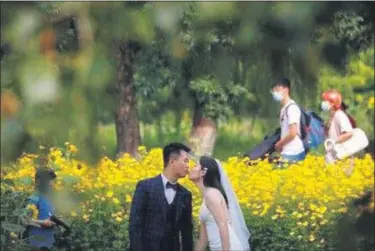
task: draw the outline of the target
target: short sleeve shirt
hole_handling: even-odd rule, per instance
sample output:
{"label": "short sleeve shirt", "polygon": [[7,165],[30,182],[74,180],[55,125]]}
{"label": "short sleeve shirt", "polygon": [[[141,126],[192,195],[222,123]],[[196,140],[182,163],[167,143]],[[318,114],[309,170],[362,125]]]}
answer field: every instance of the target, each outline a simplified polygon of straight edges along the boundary
{"label": "short sleeve shirt", "polygon": [[337,141],[341,134],[345,133],[346,132],[352,132],[353,128],[349,119],[347,115],[341,110],[337,110],[334,115],[331,122],[328,133],[328,137],[333,140]]}
{"label": "short sleeve shirt", "polygon": [[285,104],[281,110],[280,115],[281,134],[281,138],[285,138],[289,133],[289,126],[293,124],[297,124],[298,135],[291,141],[284,146],[280,154],[291,155],[297,155],[305,151],[303,143],[300,136],[301,134],[300,127],[301,111],[297,104],[291,99],[287,104]]}
{"label": "short sleeve shirt", "polygon": [[[42,227],[40,228],[32,226],[29,226],[29,237],[34,236],[41,236],[41,238],[31,239],[29,240],[29,244],[36,247],[45,247],[52,248],[54,241],[55,243],[54,236],[55,231],[54,228],[46,228]],[[53,215],[54,215],[54,208],[48,199],[44,196],[37,194],[33,194],[35,195],[30,196],[28,200],[28,204],[32,204],[36,206],[39,212],[38,215],[38,220],[43,220],[47,219]]]}

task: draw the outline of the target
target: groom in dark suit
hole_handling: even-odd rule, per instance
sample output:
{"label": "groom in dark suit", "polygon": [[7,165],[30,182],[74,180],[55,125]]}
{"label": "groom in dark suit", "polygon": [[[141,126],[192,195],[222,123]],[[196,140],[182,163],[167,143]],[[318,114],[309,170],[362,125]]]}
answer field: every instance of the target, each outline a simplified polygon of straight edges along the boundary
{"label": "groom in dark suit", "polygon": [[178,179],[185,177],[188,173],[188,154],[191,150],[186,146],[179,143],[172,143],[164,147],[163,152],[164,169],[163,173],[155,177],[139,181],[136,187],[132,202],[129,223],[130,251],[193,251],[192,198],[191,193],[181,185],[177,183]]}

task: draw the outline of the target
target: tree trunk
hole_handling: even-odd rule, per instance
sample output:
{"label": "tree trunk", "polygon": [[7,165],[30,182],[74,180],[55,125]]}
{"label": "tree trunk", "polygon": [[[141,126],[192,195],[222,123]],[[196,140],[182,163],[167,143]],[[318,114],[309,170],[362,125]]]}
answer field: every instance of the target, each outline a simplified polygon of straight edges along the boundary
{"label": "tree trunk", "polygon": [[115,114],[116,137],[117,141],[116,153],[118,158],[125,153],[128,153],[135,157],[137,154],[137,149],[141,142],[139,123],[136,105],[136,100],[133,76],[133,67],[134,53],[127,42],[118,46],[116,58],[117,60],[117,89],[120,95],[118,107]]}
{"label": "tree trunk", "polygon": [[[215,122],[209,119],[204,117],[202,104],[200,104],[195,96],[196,95],[193,91],[192,95],[195,100],[193,118],[192,123],[192,127],[189,139],[187,140],[190,147],[195,154],[211,156],[213,152],[216,140],[217,135],[217,131],[216,127]],[[193,75],[193,69],[194,59],[190,57],[185,60],[183,64],[182,77],[184,81],[185,87],[188,88]]]}
{"label": "tree trunk", "polygon": [[157,135],[157,140],[160,142],[162,142],[164,134],[163,136],[163,133],[162,122],[160,117],[156,119],[156,123],[157,131],[156,129]]}
{"label": "tree trunk", "polygon": [[176,133],[176,137],[178,137],[178,139],[181,135],[181,127],[182,117],[182,113],[180,109],[179,109],[175,111],[175,123]]}
{"label": "tree trunk", "polygon": [[250,130],[251,136],[254,130],[256,120],[257,116],[257,114],[254,114],[251,118],[250,126]]}
{"label": "tree trunk", "polygon": [[194,110],[192,129],[190,136],[189,144],[193,152],[199,155],[205,155],[212,156],[214,148],[217,136],[217,129],[214,121],[210,119],[204,117],[201,107],[197,103]]}
{"label": "tree trunk", "polygon": [[182,110],[180,102],[177,102],[178,99],[179,101],[181,97],[181,93],[179,89],[175,88],[173,90],[173,94],[176,101],[175,103],[176,103],[174,111],[175,117],[175,126],[176,130],[175,134],[179,139],[181,132],[182,114]]}
{"label": "tree trunk", "polygon": [[285,61],[285,51],[278,49],[272,49],[270,53],[271,69],[272,73],[273,81],[275,81],[283,77],[285,77],[286,72],[286,68],[287,68],[284,63]]}

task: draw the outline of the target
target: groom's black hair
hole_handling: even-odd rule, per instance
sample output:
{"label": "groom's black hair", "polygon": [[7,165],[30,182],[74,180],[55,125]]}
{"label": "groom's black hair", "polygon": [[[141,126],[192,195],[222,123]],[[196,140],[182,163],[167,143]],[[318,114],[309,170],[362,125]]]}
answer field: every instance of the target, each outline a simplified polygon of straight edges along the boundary
{"label": "groom's black hair", "polygon": [[180,143],[170,143],[163,148],[163,155],[164,169],[168,164],[169,162],[171,157],[174,155],[180,155],[182,150],[188,153],[192,150],[191,149],[185,145]]}

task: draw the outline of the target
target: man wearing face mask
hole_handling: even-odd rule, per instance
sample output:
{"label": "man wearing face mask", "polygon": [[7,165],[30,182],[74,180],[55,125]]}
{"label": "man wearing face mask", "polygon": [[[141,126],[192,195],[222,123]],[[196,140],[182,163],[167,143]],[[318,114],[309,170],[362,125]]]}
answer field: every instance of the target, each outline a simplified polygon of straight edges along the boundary
{"label": "man wearing face mask", "polygon": [[[55,180],[56,176],[55,172],[50,169],[38,169],[35,176],[35,180],[36,190],[34,194],[28,198],[28,208],[37,213],[28,226],[26,230],[26,234],[29,239],[28,242],[31,247],[35,250],[47,251],[51,249],[55,241],[54,236],[55,231],[54,227],[56,224],[51,220],[51,216],[54,215],[54,208],[52,204],[49,199],[51,192],[53,188],[53,181]],[[40,236],[40,238],[30,238],[34,236]]]}
{"label": "man wearing face mask", "polygon": [[281,130],[281,135],[280,139],[275,146],[275,150],[281,154],[283,161],[290,162],[295,162],[304,160],[306,156],[305,148],[302,140],[300,136],[301,134],[301,111],[299,107],[294,100],[291,99],[290,95],[291,87],[289,79],[285,78],[277,82],[273,85],[271,93],[273,97],[273,99],[281,104],[280,120]]}

